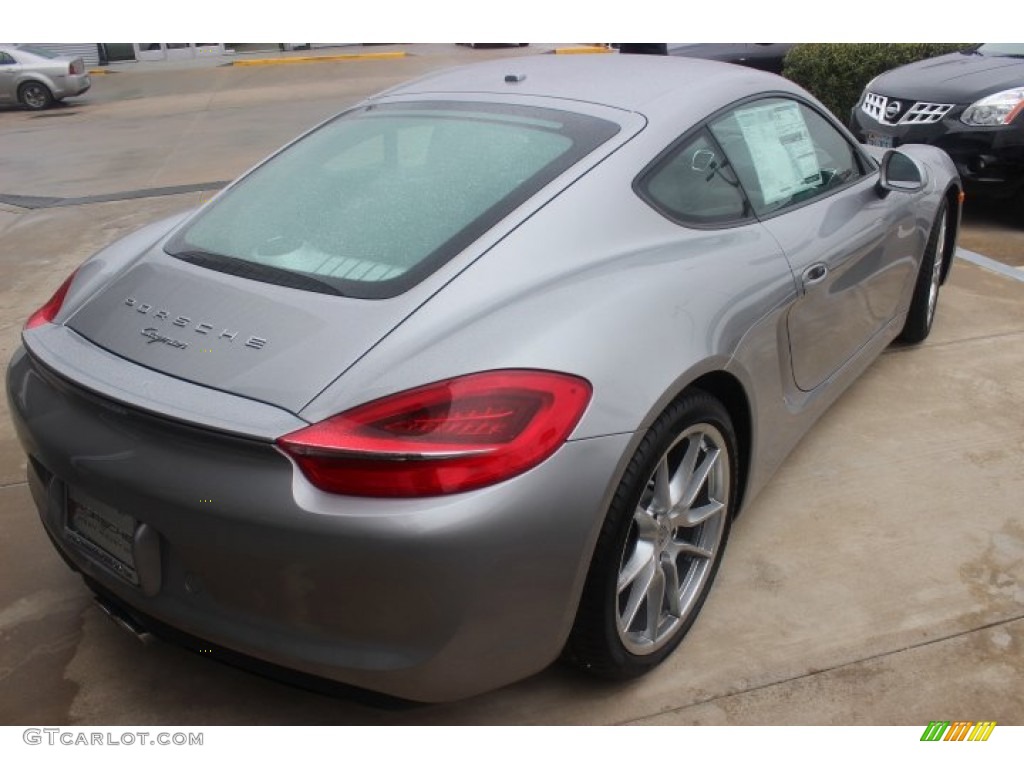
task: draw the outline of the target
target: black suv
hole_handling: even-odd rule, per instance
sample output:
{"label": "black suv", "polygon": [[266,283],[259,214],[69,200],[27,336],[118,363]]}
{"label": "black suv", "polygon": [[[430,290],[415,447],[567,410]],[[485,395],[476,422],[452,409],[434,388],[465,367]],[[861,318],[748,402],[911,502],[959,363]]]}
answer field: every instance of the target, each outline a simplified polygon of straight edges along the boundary
{"label": "black suv", "polygon": [[940,147],[952,157],[970,194],[1004,197],[1016,196],[1024,204],[1024,44],[981,44],[961,51],[916,62],[886,72],[871,81],[851,114],[851,128],[859,140],[865,143],[886,147],[909,143],[927,143]]}
{"label": "black suv", "polygon": [[764,43],[695,43],[691,44],[677,43],[617,43],[612,46],[619,49],[620,53],[665,55],[700,58],[742,65],[777,74],[782,74],[785,56],[794,44]]}

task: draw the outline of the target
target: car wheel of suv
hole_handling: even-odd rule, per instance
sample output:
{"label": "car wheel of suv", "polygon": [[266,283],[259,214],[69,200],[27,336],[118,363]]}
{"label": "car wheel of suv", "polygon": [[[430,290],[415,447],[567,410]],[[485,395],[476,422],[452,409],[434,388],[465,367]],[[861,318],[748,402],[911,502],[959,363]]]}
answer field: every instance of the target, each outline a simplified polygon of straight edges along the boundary
{"label": "car wheel of suv", "polygon": [[736,495],[736,438],[727,410],[716,400],[704,392],[693,391],[672,404],[656,421],[642,441],[621,480],[600,534],[566,653],[568,660],[601,676],[622,679],[638,676],[660,663],[679,645],[704,603],[724,552]]}
{"label": "car wheel of suv", "polygon": [[52,93],[44,84],[34,81],[30,81],[21,85],[18,92],[20,102],[27,108],[31,110],[42,110],[47,108],[53,104],[54,100]]}
{"label": "car wheel of suv", "polygon": [[948,204],[944,201],[939,208],[928,239],[906,321],[898,340],[908,343],[919,343],[925,340],[930,332],[934,319],[942,276],[942,272],[947,236]]}

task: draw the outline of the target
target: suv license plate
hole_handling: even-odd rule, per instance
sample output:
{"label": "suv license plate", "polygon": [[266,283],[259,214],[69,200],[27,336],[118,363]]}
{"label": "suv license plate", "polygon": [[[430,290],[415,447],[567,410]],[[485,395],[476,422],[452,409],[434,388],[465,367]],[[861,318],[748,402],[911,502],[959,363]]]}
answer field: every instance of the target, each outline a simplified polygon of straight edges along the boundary
{"label": "suv license plate", "polygon": [[884,148],[890,148],[894,147],[894,142],[893,137],[871,133],[866,133],[866,143],[869,145]]}

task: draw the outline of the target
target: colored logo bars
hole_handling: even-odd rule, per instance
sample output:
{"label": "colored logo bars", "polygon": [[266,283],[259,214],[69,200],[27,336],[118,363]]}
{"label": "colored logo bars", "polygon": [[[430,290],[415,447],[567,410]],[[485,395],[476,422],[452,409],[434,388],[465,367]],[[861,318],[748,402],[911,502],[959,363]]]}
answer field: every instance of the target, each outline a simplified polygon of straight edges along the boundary
{"label": "colored logo bars", "polygon": [[977,723],[970,721],[931,721],[926,728],[920,740],[925,741],[987,741],[997,723],[993,721],[982,721]]}

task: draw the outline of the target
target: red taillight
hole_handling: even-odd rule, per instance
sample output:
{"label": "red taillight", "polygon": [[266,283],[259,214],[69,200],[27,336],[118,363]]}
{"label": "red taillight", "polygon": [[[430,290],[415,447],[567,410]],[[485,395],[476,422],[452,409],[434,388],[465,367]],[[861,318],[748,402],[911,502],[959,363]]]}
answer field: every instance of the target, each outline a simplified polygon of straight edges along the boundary
{"label": "red taillight", "polygon": [[75,60],[69,64],[69,75],[78,75],[83,74],[84,70],[84,63],[79,60]]}
{"label": "red taillight", "polygon": [[44,304],[29,317],[24,326],[24,330],[30,330],[44,324],[51,322],[60,310],[70,286],[76,274],[77,270],[75,271],[61,285],[46,303]]}
{"label": "red taillight", "polygon": [[526,370],[506,370],[474,374],[413,389],[369,403],[277,439],[277,445],[294,459],[311,483],[325,491],[349,495],[387,497],[419,497],[461,492],[500,482],[527,471],[553,454],[574,429],[590,399],[592,389],[587,380],[561,373]]}

